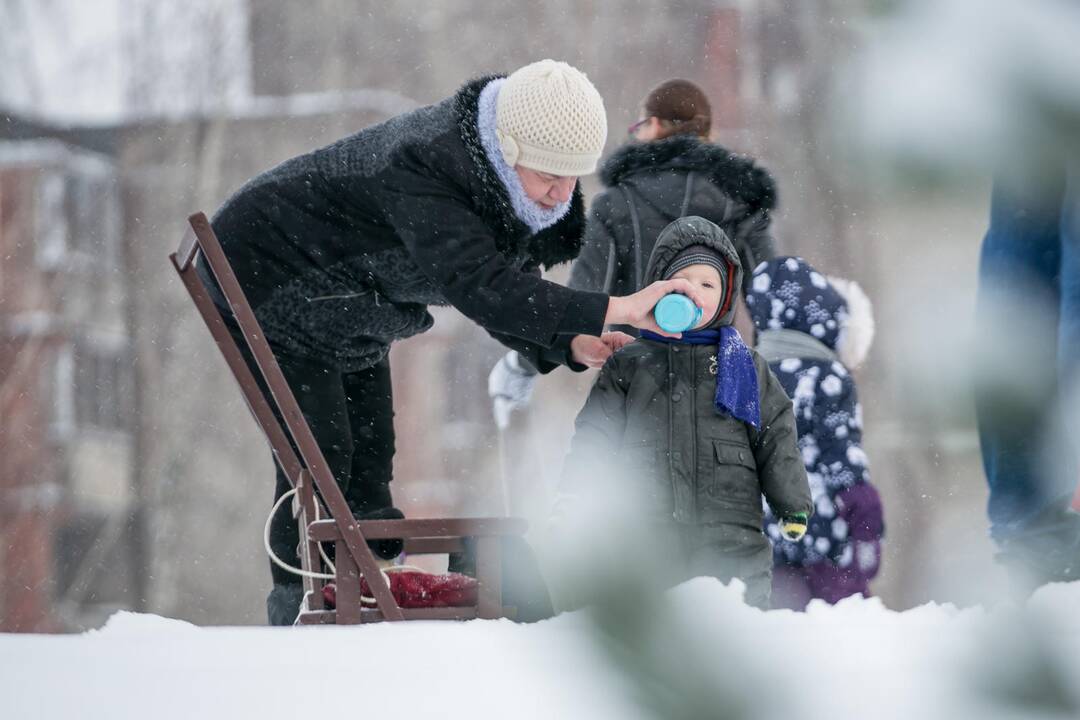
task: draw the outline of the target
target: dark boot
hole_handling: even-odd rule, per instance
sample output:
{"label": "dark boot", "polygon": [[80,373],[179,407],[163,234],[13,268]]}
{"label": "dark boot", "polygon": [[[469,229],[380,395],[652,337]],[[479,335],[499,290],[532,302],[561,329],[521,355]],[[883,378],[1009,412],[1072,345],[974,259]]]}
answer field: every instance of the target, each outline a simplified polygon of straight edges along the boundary
{"label": "dark boot", "polygon": [[1054,582],[1068,582],[1080,580],[1080,513],[1060,507],[1055,507],[1040,517],[1025,530],[999,541],[998,561],[1005,565],[1017,589],[1025,593],[1030,593],[1043,584]]}
{"label": "dark boot", "polygon": [[280,583],[274,585],[267,598],[267,608],[269,624],[273,626],[289,626],[293,625],[299,613],[301,603],[303,599],[304,592],[302,583]]}

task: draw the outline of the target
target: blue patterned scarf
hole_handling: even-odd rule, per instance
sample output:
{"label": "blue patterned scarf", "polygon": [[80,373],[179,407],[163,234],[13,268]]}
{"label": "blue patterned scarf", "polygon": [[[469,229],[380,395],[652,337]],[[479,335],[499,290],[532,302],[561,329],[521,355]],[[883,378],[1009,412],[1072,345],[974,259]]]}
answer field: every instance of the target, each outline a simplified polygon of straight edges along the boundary
{"label": "blue patterned scarf", "polygon": [[717,345],[717,385],[714,403],[718,413],[725,413],[758,429],[761,425],[758,377],[752,354],[733,326],[724,326],[719,329],[705,329],[682,332],[682,338],[668,338],[643,329],[641,334],[643,338],[667,344]]}

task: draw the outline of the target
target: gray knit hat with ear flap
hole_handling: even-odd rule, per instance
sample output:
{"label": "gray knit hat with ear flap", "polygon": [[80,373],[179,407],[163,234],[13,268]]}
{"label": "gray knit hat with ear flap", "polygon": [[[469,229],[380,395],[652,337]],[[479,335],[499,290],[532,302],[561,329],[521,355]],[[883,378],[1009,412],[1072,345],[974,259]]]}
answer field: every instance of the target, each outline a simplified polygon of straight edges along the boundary
{"label": "gray knit hat with ear flap", "polygon": [[668,279],[681,270],[692,265],[701,264],[715,267],[723,283],[727,272],[727,265],[724,259],[715,251],[704,245],[691,245],[679,252],[665,270],[663,274],[663,279]]}

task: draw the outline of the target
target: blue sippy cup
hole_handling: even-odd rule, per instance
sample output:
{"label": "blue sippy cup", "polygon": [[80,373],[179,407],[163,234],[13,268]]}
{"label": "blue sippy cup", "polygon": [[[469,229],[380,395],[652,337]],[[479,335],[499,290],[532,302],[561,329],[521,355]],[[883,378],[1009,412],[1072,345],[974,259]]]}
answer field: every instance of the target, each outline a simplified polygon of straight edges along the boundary
{"label": "blue sippy cup", "polygon": [[687,296],[676,293],[670,293],[661,298],[654,308],[654,316],[657,323],[664,331],[675,333],[680,333],[691,329],[700,322],[702,315],[702,310],[693,303]]}

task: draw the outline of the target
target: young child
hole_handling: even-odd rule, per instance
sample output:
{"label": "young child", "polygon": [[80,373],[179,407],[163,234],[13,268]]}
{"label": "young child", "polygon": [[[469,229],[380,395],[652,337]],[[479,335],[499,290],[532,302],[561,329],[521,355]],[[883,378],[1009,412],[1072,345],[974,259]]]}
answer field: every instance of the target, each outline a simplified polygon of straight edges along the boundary
{"label": "young child", "polygon": [[648,531],[674,538],[682,555],[676,580],[705,574],[726,581],[737,577],[747,585],[746,602],[768,608],[772,559],[771,545],[763,532],[762,492],[782,519],[785,534],[800,538],[812,509],[809,486],[796,443],[796,428],[789,398],[763,359],[744,344],[731,324],[742,273],[738,255],[725,233],[712,222],[693,216],[676,219],[661,232],[646,269],[644,282],[683,277],[698,286],[709,298],[697,327],[676,339],[645,332],[642,338],[615,353],[604,366],[576,422],[576,431],[565,466],[562,494],[564,501],[614,479],[617,492],[645,497],[647,518],[655,521]]}
{"label": "young child", "polygon": [[866,456],[862,448],[862,415],[850,369],[861,364],[874,336],[870,303],[855,282],[827,278],[800,258],[780,257],[756,267],[747,301],[758,332],[757,348],[793,400],[801,452],[812,490],[816,513],[800,543],[780,542],[783,532],[775,514],[767,515],[766,532],[774,541],[773,606],[802,610],[811,599],[820,598],[832,603],[857,592],[869,596],[869,581],[878,573],[883,522],[880,498],[869,481]]}

